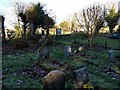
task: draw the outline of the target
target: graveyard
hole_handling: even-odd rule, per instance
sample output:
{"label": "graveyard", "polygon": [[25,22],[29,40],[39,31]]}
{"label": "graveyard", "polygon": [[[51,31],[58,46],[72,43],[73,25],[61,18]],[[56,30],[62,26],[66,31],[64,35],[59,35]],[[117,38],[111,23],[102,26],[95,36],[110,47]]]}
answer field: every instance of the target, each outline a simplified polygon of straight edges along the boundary
{"label": "graveyard", "polygon": [[[55,37],[55,41],[49,44],[49,58],[46,58],[42,60],[38,60],[38,56],[37,53],[39,46],[37,45],[34,47],[30,47],[26,49],[12,49],[13,47],[4,46],[3,49],[2,55],[3,62],[2,60],[3,75],[2,80],[3,78],[3,88],[42,88],[43,86],[43,77],[53,70],[59,70],[65,72],[66,79],[65,80],[65,88],[73,89],[75,80],[73,78],[72,71],[81,68],[86,67],[88,71],[89,75],[89,80],[88,84],[89,88],[120,88],[120,58],[115,58],[113,62],[111,63],[109,59],[109,50],[116,50],[120,48],[117,46],[118,42],[119,44],[118,39],[113,39],[102,36],[97,36],[94,38],[92,47],[89,47],[87,41],[84,34],[82,33],[72,33],[74,34],[66,35],[58,35]],[[67,57],[65,56],[64,47],[66,46],[70,46],[71,50],[71,55]],[[105,48],[105,43],[107,40],[107,45]],[[55,36],[50,36],[51,39]],[[116,54],[120,55],[118,52]],[[76,50],[80,49],[79,50],[79,51]]]}
{"label": "graveyard", "polygon": [[[29,89],[48,90],[66,90],[66,89],[70,90],[91,89],[106,89],[110,90],[115,89],[120,89],[120,1],[111,4],[107,3],[96,3],[91,0],[90,5],[83,3],[83,7],[80,1],[81,7],[76,7],[77,11],[72,8],[78,5],[73,5],[74,0],[69,2],[70,6],[71,7],[67,8],[68,2],[63,3],[63,1],[60,1],[63,6],[59,10],[54,11],[55,7],[51,7],[52,9],[49,8],[45,5],[52,3],[49,1],[44,4],[38,1],[33,2],[33,0],[21,2],[13,1],[9,2],[9,1],[4,2],[5,6],[2,6],[6,9],[4,10],[0,9],[3,13],[0,12],[0,47],[0,57],[2,61],[0,63],[0,80],[1,86],[0,86],[3,90],[16,89],[31,90]],[[11,7],[9,11],[6,8],[6,6],[10,6]],[[69,15],[66,17],[63,15]],[[56,3],[59,7],[58,2]],[[69,12],[72,10],[73,9],[73,12]]]}

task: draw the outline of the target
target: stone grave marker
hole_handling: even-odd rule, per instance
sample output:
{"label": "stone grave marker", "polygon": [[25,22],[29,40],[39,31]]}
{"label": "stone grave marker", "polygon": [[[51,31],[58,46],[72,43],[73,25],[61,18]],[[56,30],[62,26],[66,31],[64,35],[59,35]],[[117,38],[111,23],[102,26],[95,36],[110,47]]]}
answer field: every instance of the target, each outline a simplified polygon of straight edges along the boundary
{"label": "stone grave marker", "polygon": [[114,50],[109,50],[109,61],[110,63],[114,61]]}
{"label": "stone grave marker", "polygon": [[75,86],[75,88],[82,88],[84,85],[85,84],[89,82],[89,77],[88,72],[86,67],[81,68],[79,69],[74,71],[73,74],[74,72],[74,77],[76,81]]}
{"label": "stone grave marker", "polygon": [[120,54],[120,50],[109,50],[109,55],[108,56],[110,64],[111,62],[115,62],[116,60],[120,60],[119,58]]}
{"label": "stone grave marker", "polygon": [[48,46],[44,46],[38,50],[38,60],[46,58],[49,58],[49,47]]}
{"label": "stone grave marker", "polygon": [[65,57],[66,57],[70,56],[71,52],[71,46],[65,46],[64,49],[64,53]]}
{"label": "stone grave marker", "polygon": [[56,31],[56,35],[61,35],[62,31],[61,28],[57,28]]}
{"label": "stone grave marker", "polygon": [[38,52],[38,60],[46,58],[49,58],[49,46],[47,45],[48,41],[47,37],[44,35],[43,35],[39,41],[39,45],[40,45]]}
{"label": "stone grave marker", "polygon": [[57,70],[52,70],[54,71],[49,72],[47,76],[44,77],[43,82],[43,90],[64,90],[65,84],[65,73],[61,71]]}

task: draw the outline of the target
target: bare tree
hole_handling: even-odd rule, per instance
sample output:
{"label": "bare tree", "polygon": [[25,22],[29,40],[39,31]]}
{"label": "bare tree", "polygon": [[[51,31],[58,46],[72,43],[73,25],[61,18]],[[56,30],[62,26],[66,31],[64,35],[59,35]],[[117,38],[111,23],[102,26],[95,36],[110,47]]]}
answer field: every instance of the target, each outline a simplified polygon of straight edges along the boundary
{"label": "bare tree", "polygon": [[21,3],[23,2],[18,2],[12,1],[13,6],[15,15],[16,15],[16,20],[18,20],[14,23],[14,27],[16,30],[16,36],[14,37],[19,38],[23,37],[22,36],[22,30],[20,22],[21,22],[21,18],[20,18],[19,14],[22,10],[21,9],[23,4]]}
{"label": "bare tree", "polygon": [[16,3],[16,12],[18,19],[18,26],[20,29],[20,21],[19,23],[20,19],[23,23],[23,28],[22,39],[25,43],[26,41],[26,26],[27,22],[26,17],[26,6],[22,3]]}
{"label": "bare tree", "polygon": [[106,14],[106,10],[104,5],[102,8],[102,6],[98,4],[96,5],[91,6],[86,9],[83,9],[82,12],[77,15],[76,13],[75,15],[76,19],[79,23],[80,26],[83,27],[89,37],[88,42],[89,40],[89,45],[92,46],[92,37],[99,32],[100,28],[103,27],[104,19],[104,18]]}

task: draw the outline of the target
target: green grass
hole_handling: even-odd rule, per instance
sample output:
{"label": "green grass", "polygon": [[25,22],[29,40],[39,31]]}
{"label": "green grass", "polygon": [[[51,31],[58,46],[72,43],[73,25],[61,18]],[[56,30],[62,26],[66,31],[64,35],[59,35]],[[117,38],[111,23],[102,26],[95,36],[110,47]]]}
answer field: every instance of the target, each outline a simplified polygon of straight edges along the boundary
{"label": "green grass", "polygon": [[[51,46],[50,47],[50,58],[42,63],[40,64],[45,68],[49,70],[53,70],[57,69],[62,70],[60,69],[65,67],[55,66],[50,63],[55,60],[58,62],[63,64],[66,63],[70,66],[68,67],[80,68],[85,66],[88,70],[90,78],[90,82],[94,85],[92,86],[98,86],[102,88],[120,88],[120,79],[115,78],[115,79],[111,76],[103,73],[102,70],[104,70],[104,67],[110,68],[110,64],[108,60],[108,53],[109,49],[101,49],[96,51],[96,49],[94,50],[87,50],[83,51],[84,54],[89,55],[90,55],[88,58],[84,57],[79,56],[81,55],[76,55],[69,58],[65,58],[64,55],[64,46],[68,45],[72,46],[72,52],[77,48],[82,45],[84,46],[88,45],[87,43],[87,39],[83,38],[84,34],[71,34],[73,35],[64,36],[64,35],[56,37],[56,43]],[[36,52],[38,51],[31,53],[33,52],[27,52],[27,51],[22,54],[23,53],[17,53],[21,50],[17,50],[15,53],[9,54],[3,54],[2,57],[2,63],[3,75],[5,75],[5,77],[3,80],[3,85],[4,87],[13,88],[21,88],[19,87],[26,88],[42,88],[43,84],[42,83],[43,77],[34,78],[30,78],[22,74],[22,73],[21,69],[24,67],[31,66],[36,60],[37,62],[37,56]],[[107,41],[108,43],[108,47],[114,49],[118,48],[116,46],[116,45],[118,42],[118,40],[111,39],[103,37],[95,37],[93,40],[93,45],[98,46],[104,46],[104,42]],[[67,77],[67,79],[65,85],[66,88],[74,88],[73,81],[74,81],[71,77]],[[120,68],[116,65],[118,64],[114,64],[114,66],[112,66],[112,68],[120,72]],[[18,80],[23,81],[18,85],[17,86],[17,81],[20,81]],[[92,59],[93,56],[97,55],[97,59]],[[67,71],[65,71],[66,74],[71,75],[70,73],[67,73]],[[120,63],[118,60],[116,63]],[[73,42],[76,40],[76,43]],[[16,75],[13,74],[17,73],[16,74]]]}

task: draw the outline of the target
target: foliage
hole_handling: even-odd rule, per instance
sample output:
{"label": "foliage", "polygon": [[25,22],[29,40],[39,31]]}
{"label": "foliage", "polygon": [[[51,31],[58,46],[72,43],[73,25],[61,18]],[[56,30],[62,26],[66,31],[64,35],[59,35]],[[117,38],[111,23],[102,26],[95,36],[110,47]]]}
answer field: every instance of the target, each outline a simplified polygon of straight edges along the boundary
{"label": "foliage", "polygon": [[16,34],[15,38],[21,38],[22,36],[22,32],[19,27],[19,26],[16,25],[14,28],[15,28],[15,32]]}
{"label": "foliage", "polygon": [[17,10],[16,8],[17,12],[18,13],[16,13],[18,17],[18,21],[20,16],[22,23],[23,21],[23,29],[22,38],[23,42],[26,42],[26,23],[27,25],[26,15],[25,11],[26,9],[25,5],[21,3],[17,3],[16,6],[17,4]]}
{"label": "foliage", "polygon": [[84,84],[83,88],[85,88],[89,89],[94,88],[90,82],[86,83],[88,84]]}
{"label": "foliage", "polygon": [[98,33],[101,27],[103,27],[105,14],[106,14],[106,10],[104,6],[103,8],[102,6],[98,4],[99,5],[94,5],[87,8],[88,9],[83,9],[82,12],[77,14],[76,12],[75,15],[76,19],[78,22],[80,27],[84,28],[84,32],[85,30],[88,36],[89,36],[88,40],[88,44],[91,48],[92,44],[92,40],[94,35]]}
{"label": "foliage", "polygon": [[49,28],[52,28],[54,26],[55,22],[51,17],[50,18],[48,14],[47,14],[43,17],[44,21],[43,24],[43,28],[46,29],[46,34],[49,35]]}
{"label": "foliage", "polygon": [[79,23],[76,19],[76,15],[73,15],[71,19],[71,23],[70,21],[71,27],[71,31],[74,31],[78,29],[82,28],[79,24]]}
{"label": "foliage", "polygon": [[[43,10],[44,7],[41,3],[33,4],[26,6],[25,5],[21,3],[17,3],[16,5],[17,7],[16,12],[18,13],[16,13],[18,17],[18,23],[19,21],[19,16],[20,18],[23,23],[23,29],[22,38],[25,43],[26,39],[26,33],[27,23],[30,23],[31,31],[31,35],[34,36],[35,36],[35,32],[38,27],[43,27],[41,28],[46,29],[47,34],[49,34],[49,28],[53,27],[55,23],[55,20],[54,22],[53,18],[50,17],[46,11],[47,10]],[[18,29],[19,27],[21,25],[18,25]],[[31,26],[32,24],[33,26],[33,27]],[[18,24],[20,24],[19,22]]]}
{"label": "foliage", "polygon": [[120,17],[118,13],[115,12],[115,8],[113,4],[112,8],[109,9],[109,13],[106,15],[105,19],[109,27],[110,34],[111,33],[113,33],[113,30],[115,26],[116,26],[118,21]]}
{"label": "foliage", "polygon": [[39,3],[37,4],[33,4],[29,5],[27,9],[26,10],[26,14],[27,18],[26,16],[28,22],[30,23],[34,23],[39,24],[41,23],[41,18],[44,14],[45,13],[43,9],[45,7],[41,4]]}
{"label": "foliage", "polygon": [[41,4],[39,3],[37,4],[33,4],[29,5],[27,9],[26,10],[26,18],[29,23],[30,23],[31,35],[32,36],[36,35],[35,34],[36,28],[37,30],[38,24],[40,26],[42,24],[43,20],[42,17],[43,19],[44,13],[45,13],[43,9],[45,7]]}
{"label": "foliage", "polygon": [[[85,37],[83,40],[84,34],[76,33],[78,34],[75,34],[67,36],[59,36],[56,38],[56,42],[55,44],[50,46],[50,59],[47,59],[41,62],[40,60],[39,63],[41,68],[42,66],[45,70],[49,71],[57,69],[60,70],[65,70],[65,73],[69,73],[68,72],[69,70],[68,69],[71,68],[77,69],[85,66],[86,68],[87,66],[90,78],[90,83],[86,84],[84,87],[85,89],[87,85],[89,89],[90,88],[97,88],[95,87],[104,88],[120,88],[120,83],[119,78],[115,77],[117,76],[112,76],[105,72],[110,67],[116,71],[118,72],[120,71],[119,62],[120,61],[116,61],[117,64],[114,64],[114,68],[113,66],[110,66],[110,64],[108,60],[108,54],[109,48],[114,49],[115,47],[116,49],[117,40],[111,39],[104,37],[98,37],[94,38],[93,47],[91,48],[87,47],[86,41],[88,40]],[[42,88],[42,83],[43,77],[33,77],[33,78],[24,75],[21,69],[25,68],[26,67],[30,67],[34,64],[33,63],[37,61],[37,54],[38,47],[27,49],[29,50],[24,49],[16,50],[13,52],[12,50],[5,52],[3,46],[2,57],[2,65],[3,75],[4,77],[2,81],[2,84],[4,88],[8,87],[9,88]],[[85,50],[73,55],[68,58],[64,58],[64,54],[63,47],[68,44],[71,45],[72,49],[72,51],[76,50],[81,44],[87,48]],[[67,78],[65,85],[66,88],[74,89],[74,83],[75,81],[67,74]],[[104,48],[104,42],[107,41],[108,41],[108,49]],[[77,44],[72,44],[72,43],[76,38],[77,40]],[[67,69],[66,70],[65,67],[67,64],[69,68]],[[97,56],[97,58],[93,58],[96,54]],[[34,70],[34,67],[30,69]],[[21,81],[19,84],[19,80]],[[92,87],[91,85],[92,83]]]}
{"label": "foliage", "polygon": [[[83,9],[82,13],[81,11],[82,14],[79,13],[78,15],[76,13],[75,16],[77,21],[79,22],[80,26],[84,28],[85,25],[85,31],[86,31],[88,35],[93,35],[99,32],[99,29],[103,26],[105,14],[106,14],[106,10],[104,6],[103,8],[102,6],[98,4],[99,5],[94,5],[87,8],[88,9]],[[79,14],[81,16],[78,16]]]}
{"label": "foliage", "polygon": [[60,27],[61,27],[63,31],[69,31],[70,29],[70,22],[68,21],[64,21],[60,23]]}
{"label": "foliage", "polygon": [[34,4],[30,6],[29,7],[26,11],[27,19],[29,23],[33,23],[34,27],[34,33],[35,35],[35,31],[38,26],[44,28],[42,29],[47,29],[47,34],[49,34],[49,28],[53,27],[55,23],[55,20],[54,22],[53,18],[50,17],[46,11],[47,10],[43,10],[44,6],[40,3],[36,4]]}

